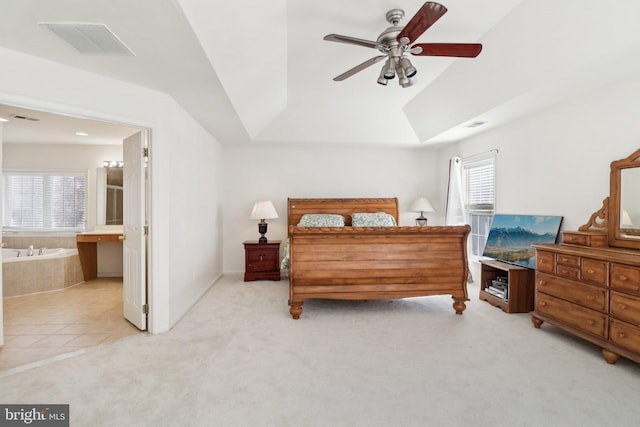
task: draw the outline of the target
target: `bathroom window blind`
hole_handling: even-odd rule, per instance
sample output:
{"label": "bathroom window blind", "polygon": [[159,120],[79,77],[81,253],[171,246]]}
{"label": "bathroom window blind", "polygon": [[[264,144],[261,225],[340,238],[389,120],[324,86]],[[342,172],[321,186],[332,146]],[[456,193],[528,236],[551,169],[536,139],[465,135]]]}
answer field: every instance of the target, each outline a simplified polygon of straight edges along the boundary
{"label": "bathroom window blind", "polygon": [[81,230],[85,228],[86,214],[86,184],[87,178],[85,172],[32,172],[7,171],[3,172],[4,204],[3,226],[15,229],[44,230]]}

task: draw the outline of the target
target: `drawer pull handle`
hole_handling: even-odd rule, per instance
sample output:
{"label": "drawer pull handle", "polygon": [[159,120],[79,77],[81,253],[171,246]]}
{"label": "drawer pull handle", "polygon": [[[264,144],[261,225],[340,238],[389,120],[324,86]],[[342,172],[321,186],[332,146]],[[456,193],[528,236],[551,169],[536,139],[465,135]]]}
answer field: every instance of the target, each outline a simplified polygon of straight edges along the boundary
{"label": "drawer pull handle", "polygon": [[543,307],[544,307],[548,304],[547,303],[543,301],[538,304]]}
{"label": "drawer pull handle", "polygon": [[596,273],[595,272],[593,269],[589,269],[588,268],[587,273],[592,274]]}
{"label": "drawer pull handle", "polygon": [[540,286],[544,286],[548,283],[546,281],[542,280],[540,280],[539,283]]}
{"label": "drawer pull handle", "polygon": [[595,321],[591,319],[588,319],[586,323],[589,325],[591,325],[591,326],[595,324]]}
{"label": "drawer pull handle", "polygon": [[586,299],[590,301],[594,301],[595,299],[596,298],[592,295],[590,294],[586,296]]}
{"label": "drawer pull handle", "polygon": [[626,305],[622,303],[618,303],[617,306],[617,308],[622,309],[620,310],[624,310],[628,307]]}
{"label": "drawer pull handle", "polygon": [[628,278],[626,276],[622,275],[620,275],[619,278],[620,281],[626,281]]}
{"label": "drawer pull handle", "polygon": [[620,332],[616,335],[618,335],[618,338],[624,338],[626,337],[625,333],[621,332]]}
{"label": "drawer pull handle", "polygon": [[260,254],[262,255],[259,255],[260,262],[261,260],[262,262],[264,255]]}

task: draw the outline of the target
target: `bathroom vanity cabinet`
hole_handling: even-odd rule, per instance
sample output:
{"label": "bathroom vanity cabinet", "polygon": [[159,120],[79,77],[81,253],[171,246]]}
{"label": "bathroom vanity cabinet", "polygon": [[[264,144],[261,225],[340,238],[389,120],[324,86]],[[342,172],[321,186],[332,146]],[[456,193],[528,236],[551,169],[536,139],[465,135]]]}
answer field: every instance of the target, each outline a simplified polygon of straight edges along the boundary
{"label": "bathroom vanity cabinet", "polygon": [[81,233],[76,236],[77,247],[84,279],[86,281],[94,279],[97,277],[97,267],[98,263],[97,248],[98,243],[103,242],[122,242],[123,233]]}

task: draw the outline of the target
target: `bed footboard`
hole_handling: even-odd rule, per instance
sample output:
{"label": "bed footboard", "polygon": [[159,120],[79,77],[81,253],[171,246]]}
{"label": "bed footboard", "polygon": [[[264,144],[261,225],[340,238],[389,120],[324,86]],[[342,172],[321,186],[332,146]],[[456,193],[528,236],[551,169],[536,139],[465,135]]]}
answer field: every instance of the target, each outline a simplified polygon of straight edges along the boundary
{"label": "bed footboard", "polygon": [[315,298],[355,300],[390,299],[436,295],[452,295],[455,314],[461,314],[466,309],[468,268],[466,244],[470,226],[411,227],[289,227],[290,242],[289,301],[291,317],[298,319],[302,312],[302,306],[305,300]]}

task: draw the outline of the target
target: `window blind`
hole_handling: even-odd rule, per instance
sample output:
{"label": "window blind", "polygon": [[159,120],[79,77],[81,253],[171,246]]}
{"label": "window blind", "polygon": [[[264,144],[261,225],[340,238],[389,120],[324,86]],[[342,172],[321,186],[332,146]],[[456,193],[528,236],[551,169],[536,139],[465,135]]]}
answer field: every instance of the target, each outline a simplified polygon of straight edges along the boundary
{"label": "window blind", "polygon": [[469,211],[478,212],[493,212],[495,203],[495,163],[493,157],[492,158],[467,163],[463,163],[465,182],[467,206]]}
{"label": "window blind", "polygon": [[21,229],[40,230],[84,229],[86,217],[86,172],[23,172],[5,171],[3,175],[4,193],[4,207],[3,226]]}
{"label": "window blind", "polygon": [[495,152],[486,155],[476,156],[472,159],[462,160],[464,189],[466,200],[466,208],[471,228],[471,232],[469,238],[469,250],[472,255],[480,256],[483,253],[495,209]]}

